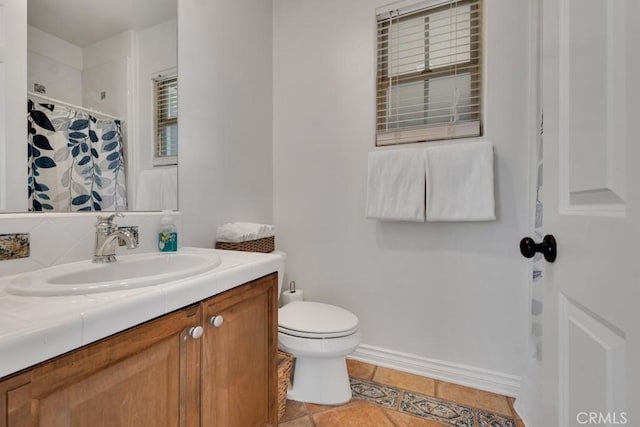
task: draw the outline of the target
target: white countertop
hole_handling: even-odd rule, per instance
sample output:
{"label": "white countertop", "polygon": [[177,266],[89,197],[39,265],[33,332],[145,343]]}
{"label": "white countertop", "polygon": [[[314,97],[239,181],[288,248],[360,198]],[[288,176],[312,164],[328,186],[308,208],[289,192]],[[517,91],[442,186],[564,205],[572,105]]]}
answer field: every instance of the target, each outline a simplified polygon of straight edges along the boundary
{"label": "white countertop", "polygon": [[184,248],[183,250],[214,253],[220,256],[222,263],[212,271],[169,283],[122,291],[97,293],[86,295],[33,297],[8,294],[4,289],[13,276],[0,277],[0,378],[11,374],[154,318],[186,306],[276,271],[281,275],[284,267],[282,257],[271,254],[192,248]]}

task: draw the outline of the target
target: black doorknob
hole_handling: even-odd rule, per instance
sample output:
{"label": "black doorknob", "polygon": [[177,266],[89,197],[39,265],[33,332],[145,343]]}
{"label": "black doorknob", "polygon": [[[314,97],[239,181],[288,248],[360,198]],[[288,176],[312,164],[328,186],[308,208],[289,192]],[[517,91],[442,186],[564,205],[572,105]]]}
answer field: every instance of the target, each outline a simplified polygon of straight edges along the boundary
{"label": "black doorknob", "polygon": [[553,263],[557,256],[557,250],[556,241],[553,235],[545,235],[542,242],[536,244],[532,238],[528,237],[523,238],[520,242],[520,251],[523,256],[527,258],[532,258],[536,252],[542,253],[546,261]]}

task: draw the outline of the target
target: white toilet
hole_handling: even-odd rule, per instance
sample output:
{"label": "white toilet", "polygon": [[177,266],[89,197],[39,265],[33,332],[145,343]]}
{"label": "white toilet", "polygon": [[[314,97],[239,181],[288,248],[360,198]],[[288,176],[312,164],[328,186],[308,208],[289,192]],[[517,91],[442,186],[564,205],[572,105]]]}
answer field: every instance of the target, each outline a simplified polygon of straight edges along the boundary
{"label": "white toilet", "polygon": [[316,302],[302,301],[294,301],[279,309],[278,318],[278,344],[280,349],[293,355],[295,359],[293,383],[287,397],[292,400],[320,404],[340,404],[348,402],[352,395],[346,365],[346,356],[355,351],[361,341],[358,318],[352,313],[340,307]]}

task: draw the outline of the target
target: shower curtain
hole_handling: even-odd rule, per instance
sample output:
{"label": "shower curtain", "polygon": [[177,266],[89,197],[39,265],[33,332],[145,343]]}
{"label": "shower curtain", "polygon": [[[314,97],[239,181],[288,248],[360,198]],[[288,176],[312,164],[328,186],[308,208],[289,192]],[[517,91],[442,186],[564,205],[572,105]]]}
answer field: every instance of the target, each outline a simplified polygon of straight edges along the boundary
{"label": "shower curtain", "polygon": [[77,111],[65,106],[53,104],[38,103],[28,99],[28,194],[30,211],[50,211],[54,212],[75,211],[119,211],[127,209],[125,171],[121,125],[119,120],[99,119],[82,111]]}

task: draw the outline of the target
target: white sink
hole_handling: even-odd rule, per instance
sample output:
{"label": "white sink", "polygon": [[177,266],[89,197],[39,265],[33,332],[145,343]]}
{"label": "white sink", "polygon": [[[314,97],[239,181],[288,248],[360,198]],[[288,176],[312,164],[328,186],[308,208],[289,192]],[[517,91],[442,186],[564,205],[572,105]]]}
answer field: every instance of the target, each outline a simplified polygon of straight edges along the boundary
{"label": "white sink", "polygon": [[222,262],[216,253],[182,250],[174,253],[151,253],[131,255],[119,255],[117,262],[102,264],[85,261],[59,265],[15,276],[8,284],[6,290],[9,294],[32,296],[54,296],[77,295],[129,289],[157,285],[189,277],[215,269]]}

